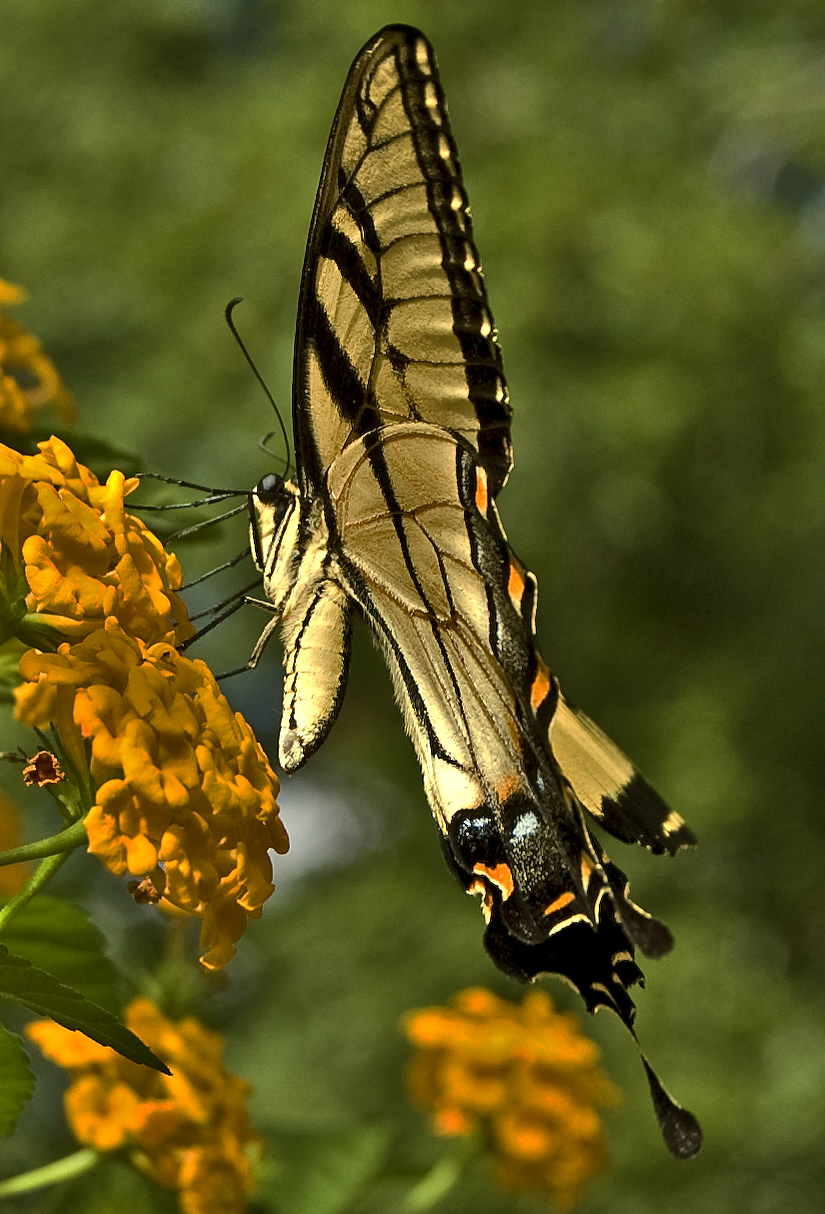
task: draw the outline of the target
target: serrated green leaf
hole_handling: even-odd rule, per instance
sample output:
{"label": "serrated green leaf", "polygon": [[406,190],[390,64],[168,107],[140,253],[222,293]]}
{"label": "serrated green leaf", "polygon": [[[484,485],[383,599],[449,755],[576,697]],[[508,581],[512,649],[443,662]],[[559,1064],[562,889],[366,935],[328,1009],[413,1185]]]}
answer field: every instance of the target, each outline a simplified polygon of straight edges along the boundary
{"label": "serrated green leaf", "polygon": [[10,951],[29,960],[33,966],[47,971],[60,981],[72,986],[92,1002],[114,1013],[120,1013],[123,1004],[122,993],[123,980],[115,965],[105,954],[106,939],[84,910],[59,898],[40,895],[17,912],[4,929],[3,940]]}
{"label": "serrated green leaf", "polygon": [[99,1043],[112,1048],[128,1059],[168,1074],[170,1070],[145,1045],[110,1012],[87,999],[77,990],[57,980],[52,974],[33,966],[26,958],[11,953],[0,944],[0,994],[41,1015],[47,1016],[69,1029],[83,1033]]}
{"label": "serrated green leaf", "polygon": [[7,1137],[14,1129],[22,1109],[31,1096],[35,1081],[30,1067],[27,1053],[19,1036],[0,1026],[0,1136]]}

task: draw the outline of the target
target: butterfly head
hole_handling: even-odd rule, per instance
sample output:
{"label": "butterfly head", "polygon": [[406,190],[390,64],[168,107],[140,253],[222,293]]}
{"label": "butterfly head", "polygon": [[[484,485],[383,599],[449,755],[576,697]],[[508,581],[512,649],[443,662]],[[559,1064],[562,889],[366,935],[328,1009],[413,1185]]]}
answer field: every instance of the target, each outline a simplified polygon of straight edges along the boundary
{"label": "butterfly head", "polygon": [[278,474],[268,473],[261,478],[253,491],[253,495],[260,504],[275,506],[284,497],[285,483],[284,478]]}

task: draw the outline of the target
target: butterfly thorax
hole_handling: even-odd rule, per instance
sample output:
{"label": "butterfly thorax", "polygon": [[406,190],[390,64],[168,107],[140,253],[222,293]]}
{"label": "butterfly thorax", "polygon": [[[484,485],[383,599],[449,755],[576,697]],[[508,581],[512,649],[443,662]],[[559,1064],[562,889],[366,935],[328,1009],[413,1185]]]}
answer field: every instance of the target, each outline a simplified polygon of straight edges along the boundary
{"label": "butterfly thorax", "polygon": [[341,586],[336,555],[331,549],[328,525],[320,499],[301,494],[295,483],[268,476],[252,493],[251,547],[256,564],[262,572],[264,589],[274,615],[267,634],[279,624],[284,646],[284,702],[279,745],[279,761],[289,773],[301,766],[323,741],[335,719],[343,695],[349,648],[349,603]]}

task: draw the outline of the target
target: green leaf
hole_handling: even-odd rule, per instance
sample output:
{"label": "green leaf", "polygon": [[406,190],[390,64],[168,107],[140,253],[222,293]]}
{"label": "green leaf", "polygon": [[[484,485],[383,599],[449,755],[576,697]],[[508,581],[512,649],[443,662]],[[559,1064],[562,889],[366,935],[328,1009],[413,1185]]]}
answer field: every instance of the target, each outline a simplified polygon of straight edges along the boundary
{"label": "green leaf", "polygon": [[369,1183],[381,1167],[388,1147],[389,1135],[384,1129],[374,1126],[365,1126],[344,1134],[320,1137],[315,1136],[295,1153],[299,1157],[300,1166],[282,1174],[278,1182],[283,1208],[291,1214],[338,1214],[350,1208],[358,1195]]}
{"label": "green leaf", "polygon": [[34,966],[47,971],[60,981],[71,985],[87,998],[114,1013],[121,1012],[123,979],[113,962],[105,955],[106,939],[98,927],[90,921],[85,911],[59,898],[40,895],[17,912],[4,929],[3,940],[12,952],[29,960]]}
{"label": "green leaf", "polygon": [[109,1046],[128,1059],[168,1074],[170,1070],[145,1045],[110,1012],[87,999],[77,990],[57,980],[52,974],[33,966],[26,958],[11,953],[0,944],[0,994],[41,1015],[47,1016],[69,1029],[81,1032],[104,1046]]}
{"label": "green leaf", "polygon": [[31,1096],[35,1081],[29,1064],[29,1060],[21,1038],[0,1025],[0,1136],[7,1137],[14,1129],[22,1109]]}

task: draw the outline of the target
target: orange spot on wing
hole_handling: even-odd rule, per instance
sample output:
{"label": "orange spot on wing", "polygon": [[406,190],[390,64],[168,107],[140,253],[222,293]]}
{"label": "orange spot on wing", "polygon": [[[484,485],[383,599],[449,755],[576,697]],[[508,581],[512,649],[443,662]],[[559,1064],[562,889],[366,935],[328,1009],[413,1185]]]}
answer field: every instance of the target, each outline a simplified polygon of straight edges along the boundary
{"label": "orange spot on wing", "polygon": [[[501,803],[505,802],[522,791],[523,786],[517,775],[509,775],[501,779],[496,786],[495,790],[498,798]],[[516,733],[513,738],[517,737]]]}
{"label": "orange spot on wing", "polygon": [[510,566],[508,584],[508,592],[511,599],[516,606],[520,607],[525,588],[525,581],[523,573],[515,564],[511,563]]}
{"label": "orange spot on wing", "polygon": [[531,706],[534,711],[537,710],[549,694],[551,687],[549,671],[544,663],[540,663],[531,687]]}
{"label": "orange spot on wing", "polygon": [[478,509],[482,514],[486,515],[489,503],[489,497],[486,471],[480,465],[476,470],[475,502]]}
{"label": "orange spot on wing", "polygon": [[575,894],[569,891],[562,894],[547,907],[544,912],[544,916],[549,916],[563,909],[575,900]]}
{"label": "orange spot on wing", "polygon": [[504,901],[511,895],[514,889],[514,884],[511,871],[507,865],[503,863],[490,867],[478,863],[472,867],[474,872],[484,876],[501,890]]}

